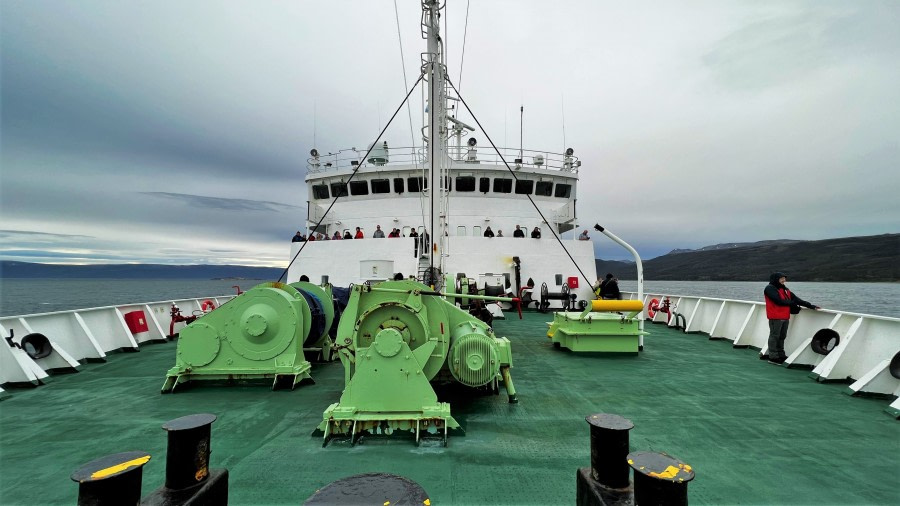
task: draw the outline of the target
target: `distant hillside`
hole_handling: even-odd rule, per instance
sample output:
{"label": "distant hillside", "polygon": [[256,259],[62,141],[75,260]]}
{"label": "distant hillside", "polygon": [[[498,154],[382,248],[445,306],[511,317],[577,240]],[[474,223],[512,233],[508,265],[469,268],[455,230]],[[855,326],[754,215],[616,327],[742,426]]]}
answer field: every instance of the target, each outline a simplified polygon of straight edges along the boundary
{"label": "distant hillside", "polygon": [[750,246],[782,245],[798,243],[803,241],[784,239],[777,240],[769,240],[752,243],[723,243],[707,246],[697,249],[674,249],[668,253],[670,254],[689,253],[691,252],[719,250]]}
{"label": "distant hillside", "polygon": [[67,278],[128,279],[198,279],[235,278],[267,280],[277,279],[284,270],[279,268],[237,266],[233,265],[171,265],[149,264],[73,265],[45,264],[9,261],[0,261],[0,278]]}
{"label": "distant hillside", "polygon": [[[900,233],[882,235],[833,239],[814,241],[796,241],[792,240],[739,244],[732,247],[687,251],[681,250],[643,262],[645,279],[663,280],[755,281],[766,280],[771,272],[780,271],[787,273],[792,281],[870,282],[900,282]],[[598,276],[612,271],[621,279],[636,279],[636,270],[633,263],[597,261]]]}

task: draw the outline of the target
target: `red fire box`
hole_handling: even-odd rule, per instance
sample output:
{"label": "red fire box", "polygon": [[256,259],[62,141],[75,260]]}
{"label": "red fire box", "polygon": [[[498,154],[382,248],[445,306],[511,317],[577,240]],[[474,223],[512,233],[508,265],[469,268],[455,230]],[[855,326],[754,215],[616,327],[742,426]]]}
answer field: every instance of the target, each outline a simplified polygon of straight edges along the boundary
{"label": "red fire box", "polygon": [[570,289],[577,289],[579,286],[579,278],[576,276],[570,276],[569,278],[568,276],[567,284]]}
{"label": "red fire box", "polygon": [[143,311],[139,310],[126,313],[123,316],[127,326],[132,333],[135,334],[149,331],[148,325]]}

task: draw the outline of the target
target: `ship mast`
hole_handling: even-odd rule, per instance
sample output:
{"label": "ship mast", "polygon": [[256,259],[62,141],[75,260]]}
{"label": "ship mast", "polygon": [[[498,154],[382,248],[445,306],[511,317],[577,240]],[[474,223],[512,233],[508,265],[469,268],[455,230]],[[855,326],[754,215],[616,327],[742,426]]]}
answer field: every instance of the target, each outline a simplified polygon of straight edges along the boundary
{"label": "ship mast", "polygon": [[445,68],[442,62],[442,50],[440,34],[440,9],[438,0],[422,0],[424,36],[427,40],[426,73],[429,86],[428,91],[428,189],[430,196],[430,217],[428,229],[431,244],[427,246],[431,267],[436,267],[443,273],[443,257],[446,223],[446,217],[442,212],[443,202],[446,197],[445,179],[442,175],[446,157],[445,122],[446,124]]}

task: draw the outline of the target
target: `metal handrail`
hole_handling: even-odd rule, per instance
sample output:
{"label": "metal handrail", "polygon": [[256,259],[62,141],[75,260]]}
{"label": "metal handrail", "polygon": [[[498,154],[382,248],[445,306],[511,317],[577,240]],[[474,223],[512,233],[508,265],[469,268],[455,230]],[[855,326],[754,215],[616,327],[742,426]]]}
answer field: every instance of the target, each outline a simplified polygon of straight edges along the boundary
{"label": "metal handrail", "polygon": [[[498,148],[506,162],[514,169],[527,168],[533,169],[556,170],[563,172],[577,173],[581,164],[579,157],[543,150],[521,150],[517,148]],[[308,174],[316,174],[354,168],[366,151],[355,147],[308,158],[307,163]],[[371,166],[393,166],[425,163],[425,148],[421,146],[411,147],[389,147],[382,150],[387,154],[385,162],[366,162]],[[474,159],[470,159],[469,146],[448,146],[448,158],[456,164],[502,164],[501,158],[495,151],[483,148],[474,152]]]}

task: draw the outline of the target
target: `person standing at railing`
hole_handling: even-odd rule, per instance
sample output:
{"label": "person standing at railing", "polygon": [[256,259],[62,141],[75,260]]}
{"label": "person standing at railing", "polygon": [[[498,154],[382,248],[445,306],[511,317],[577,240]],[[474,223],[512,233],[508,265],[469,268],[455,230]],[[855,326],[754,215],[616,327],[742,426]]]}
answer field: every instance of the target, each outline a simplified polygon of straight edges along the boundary
{"label": "person standing at railing", "polygon": [[590,238],[588,234],[588,230],[585,229],[578,237],[578,240],[582,241],[586,241],[590,240]]}
{"label": "person standing at railing", "polygon": [[356,233],[354,237],[354,239],[363,239],[364,237],[364,235],[360,227],[356,227]]}
{"label": "person standing at railing", "polygon": [[380,225],[377,225],[372,237],[375,238],[385,238],[384,232],[381,229]]}
{"label": "person standing at railing", "polygon": [[541,231],[539,227],[534,227],[534,228],[531,233],[531,238],[540,239],[541,237]]}
{"label": "person standing at railing", "polygon": [[513,236],[515,238],[524,238],[525,236],[523,229],[522,231],[519,225],[516,225],[516,227]]}
{"label": "person standing at railing", "polygon": [[491,229],[489,225],[484,232],[483,235],[485,237],[493,238],[495,235],[493,231]]}
{"label": "person standing at railing", "polygon": [[770,275],[770,281],[764,290],[767,317],[769,321],[768,356],[768,362],[776,364],[783,364],[787,358],[784,349],[784,344],[789,324],[791,314],[799,314],[801,306],[816,310],[821,308],[802,299],[785,287],[786,275],[780,272],[776,272]]}

